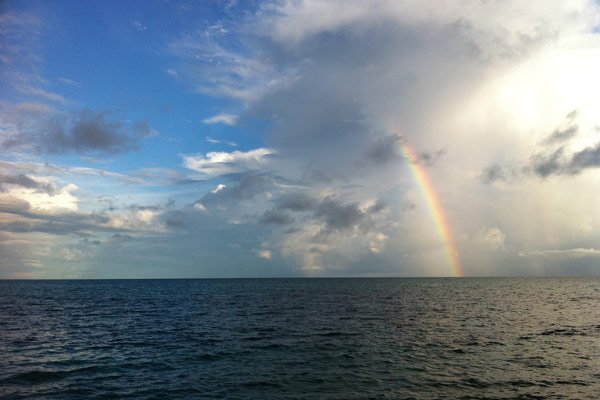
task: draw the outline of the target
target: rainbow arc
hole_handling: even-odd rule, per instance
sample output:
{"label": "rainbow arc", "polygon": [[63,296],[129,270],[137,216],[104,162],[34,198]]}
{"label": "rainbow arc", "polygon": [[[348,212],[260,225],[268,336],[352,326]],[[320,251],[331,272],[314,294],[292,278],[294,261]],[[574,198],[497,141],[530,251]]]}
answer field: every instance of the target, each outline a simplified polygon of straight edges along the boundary
{"label": "rainbow arc", "polygon": [[454,276],[463,276],[462,268],[455,243],[453,239],[450,226],[436,190],[426,169],[418,163],[418,157],[412,148],[404,141],[400,146],[403,156],[407,159],[409,167],[422,193],[439,236],[443,243],[446,251],[449,265]]}

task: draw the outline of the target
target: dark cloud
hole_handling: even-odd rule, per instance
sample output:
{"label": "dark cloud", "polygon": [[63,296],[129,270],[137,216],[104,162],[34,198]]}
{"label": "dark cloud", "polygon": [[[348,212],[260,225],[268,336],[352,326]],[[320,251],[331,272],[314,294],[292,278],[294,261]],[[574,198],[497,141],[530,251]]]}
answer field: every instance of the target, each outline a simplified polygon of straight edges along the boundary
{"label": "dark cloud", "polygon": [[[530,158],[530,170],[541,178],[545,178],[552,175],[575,175],[581,173],[584,169],[600,167],[600,143],[595,146],[589,147],[571,154],[566,153],[569,140],[576,136],[579,132],[579,128],[575,121],[578,115],[578,110],[573,110],[565,116],[564,122],[542,141],[540,146],[536,153],[532,154]],[[557,148],[553,145],[561,145]]]}
{"label": "dark cloud", "polygon": [[523,175],[527,173],[529,169],[528,167],[518,168],[514,166],[506,165],[493,164],[483,169],[479,177],[480,181],[486,184],[492,184],[499,181],[502,182],[508,182],[512,180],[516,179]]}
{"label": "dark cloud", "polygon": [[360,209],[357,203],[343,204],[333,199],[324,199],[319,205],[315,211],[315,216],[322,219],[326,224],[328,229],[333,230],[341,230],[349,228],[359,224],[366,218],[366,214],[362,211]]}
{"label": "dark cloud", "polygon": [[550,145],[562,143],[567,141],[572,138],[578,134],[579,127],[575,122],[578,114],[578,110],[574,110],[566,115],[564,125],[565,126],[557,128],[541,143],[545,145]]}
{"label": "dark cloud", "polygon": [[397,160],[401,158],[399,148],[403,140],[400,136],[394,134],[378,139],[367,152],[366,156],[368,160],[377,165],[384,164]]}
{"label": "dark cloud", "polygon": [[568,174],[577,174],[581,172],[586,169],[592,168],[596,168],[600,167],[600,142],[595,145],[574,153],[567,167]]}
{"label": "dark cloud", "polygon": [[539,177],[544,178],[554,175],[577,175],[585,170],[600,167],[600,143],[572,153],[568,152],[569,141],[579,133],[579,127],[575,122],[578,115],[578,110],[573,110],[566,115],[562,126],[558,127],[544,139],[530,157],[529,165],[521,168],[520,171],[512,167],[493,164],[484,169],[480,176],[481,181],[488,184],[498,181],[506,181],[521,174],[533,174]]}
{"label": "dark cloud", "polygon": [[[358,202],[344,202],[334,197],[327,197],[323,199],[318,199],[303,191],[283,193],[273,201],[273,207],[263,213],[259,220],[261,224],[282,225],[289,225],[300,220],[306,222],[313,220],[324,225],[324,229],[319,234],[326,235],[336,232],[351,230],[358,226],[368,230],[372,216],[388,208],[384,200],[379,200],[367,208],[361,208]],[[297,229],[287,229],[286,233],[296,233]],[[294,213],[302,214],[301,219],[294,217]]]}
{"label": "dark cloud", "polygon": [[496,164],[494,164],[485,168],[481,173],[480,178],[483,183],[489,184],[493,183],[497,181],[505,181],[506,177],[502,167]]}
{"label": "dark cloud", "polygon": [[384,210],[388,208],[388,206],[383,200],[379,199],[372,206],[368,207],[367,212],[370,214],[374,214]]}
{"label": "dark cloud", "polygon": [[4,175],[0,174],[0,193],[3,188],[1,184],[8,184],[15,185],[45,193],[52,195],[57,193],[58,189],[54,184],[41,182],[33,179],[26,174],[10,175]]}
{"label": "dark cloud", "polygon": [[280,196],[275,202],[276,208],[280,210],[301,211],[308,211],[313,209],[317,203],[315,199],[309,195],[305,193],[299,192],[289,192]]}
{"label": "dark cloud", "polygon": [[50,113],[46,111],[34,110],[29,109],[16,116],[16,131],[11,136],[0,143],[0,147],[6,150],[29,150],[41,154],[60,154],[64,153],[93,154],[113,154],[133,150],[139,147],[141,139],[151,135],[152,131],[148,123],[143,121],[130,126],[119,122],[113,122],[107,119],[107,113],[84,109],[77,113],[67,114]]}
{"label": "dark cloud", "polygon": [[427,166],[433,166],[438,160],[440,158],[446,154],[446,149],[438,149],[440,150],[432,151],[426,151],[418,153],[417,158],[417,162],[418,162]]}
{"label": "dark cloud", "polygon": [[563,147],[551,152],[534,154],[531,158],[531,167],[535,174],[543,178],[553,175],[577,175],[588,169],[600,168],[600,142],[595,145],[573,153],[567,156]]}
{"label": "dark cloud", "polygon": [[560,143],[567,141],[577,135],[579,129],[577,125],[572,125],[562,129],[557,129],[550,135],[545,139],[543,143],[548,145]]}
{"label": "dark cloud", "polygon": [[288,214],[281,211],[275,210],[266,210],[263,214],[259,221],[259,222],[264,224],[283,225],[288,225],[294,222],[296,220]]}
{"label": "dark cloud", "polygon": [[558,149],[551,152],[545,153],[538,153],[531,156],[530,163],[531,167],[535,174],[543,178],[555,174],[560,174],[563,169],[563,165],[561,160],[563,157],[564,149],[562,147]]}
{"label": "dark cloud", "polygon": [[165,218],[165,223],[169,228],[176,229],[181,229],[185,227],[185,221],[186,215],[183,211],[179,210],[175,210],[167,213],[162,217]]}

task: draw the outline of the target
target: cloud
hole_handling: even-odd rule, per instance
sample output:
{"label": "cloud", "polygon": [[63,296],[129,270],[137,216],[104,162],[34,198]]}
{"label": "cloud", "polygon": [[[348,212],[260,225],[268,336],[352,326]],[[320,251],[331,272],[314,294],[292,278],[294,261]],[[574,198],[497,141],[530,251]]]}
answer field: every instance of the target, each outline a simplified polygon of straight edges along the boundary
{"label": "cloud", "polygon": [[535,250],[525,251],[519,252],[519,256],[523,257],[532,256],[554,256],[577,257],[600,256],[600,250],[592,248],[575,248],[571,249]]}
{"label": "cloud", "polygon": [[278,197],[275,203],[276,209],[281,210],[287,210],[299,212],[300,211],[309,211],[314,209],[318,203],[316,199],[310,195],[305,192],[297,192],[289,191]]}
{"label": "cloud", "polygon": [[[219,102],[241,114],[206,115],[205,123],[261,122],[254,140],[260,148],[181,155],[186,171],[152,169],[123,173],[54,165],[40,166],[1,171],[12,197],[3,197],[5,235],[54,234],[52,252],[60,257],[61,249],[84,249],[83,242],[66,243],[86,235],[97,235],[97,250],[85,253],[85,263],[119,274],[127,274],[133,262],[145,264],[147,273],[214,276],[262,273],[342,275],[346,274],[447,275],[447,254],[400,149],[403,140],[416,150],[417,162],[426,167],[428,179],[438,197],[467,271],[485,272],[526,270],[535,271],[535,254],[517,264],[515,248],[544,248],[548,246],[585,249],[598,240],[594,228],[599,216],[592,203],[594,183],[589,176],[577,178],[591,184],[578,188],[572,179],[533,179],[537,176],[572,175],[597,167],[598,151],[587,110],[596,109],[593,75],[580,74],[586,90],[569,90],[580,71],[596,64],[580,62],[576,55],[583,36],[596,48],[597,40],[591,33],[598,16],[597,5],[585,1],[560,3],[531,2],[524,13],[519,2],[450,2],[441,7],[433,1],[281,1],[241,7],[238,14],[194,18],[195,27],[171,35],[166,51],[175,58],[165,73],[205,95],[230,98]],[[45,145],[38,153],[113,153],[135,149],[145,135],[105,114],[85,118],[30,104],[22,107],[20,121],[4,112],[0,135],[6,143],[25,136]],[[38,196],[45,188],[34,186],[52,171],[61,178],[50,182],[60,191],[68,185],[65,176],[146,184],[205,183],[175,189],[184,206],[122,205],[131,190],[104,198],[84,187],[69,194],[86,202],[86,211],[42,211],[14,189]],[[558,125],[551,118],[579,110]],[[78,120],[88,121],[88,129],[73,131]],[[16,141],[11,150],[27,149],[26,140]],[[172,189],[152,190],[152,196],[166,196]],[[223,145],[221,138],[207,138],[208,144]],[[547,74],[530,72],[531,62]],[[49,136],[62,150],[51,151]],[[583,96],[594,107],[579,104]],[[567,92],[553,90],[564,83]],[[258,265],[256,271],[239,265]],[[33,257],[32,265],[47,258]]]}
{"label": "cloud", "polygon": [[483,169],[480,175],[480,179],[483,183],[490,184],[499,181],[508,182],[520,176],[533,174],[543,178],[555,175],[577,175],[588,169],[600,168],[600,143],[574,151],[572,150],[573,144],[576,140],[580,130],[576,120],[579,114],[578,110],[573,110],[567,114],[563,123],[542,139],[530,156],[529,165],[525,165],[519,168],[495,163]]}
{"label": "cloud", "polygon": [[366,158],[376,164],[385,164],[392,161],[396,161],[401,158],[400,149],[403,139],[399,136],[395,134],[393,134],[377,139],[376,141],[367,152]]}
{"label": "cloud", "polygon": [[385,244],[389,237],[388,235],[381,233],[377,233],[374,239],[370,241],[369,246],[370,251],[373,253],[377,254],[382,252],[384,248]]}
{"label": "cloud", "polygon": [[237,145],[237,143],[230,141],[224,141],[220,140],[210,137],[206,137],[206,141],[209,143],[214,144],[225,144],[232,147],[236,147]]}
{"label": "cloud", "polygon": [[52,92],[47,89],[48,81],[43,75],[43,59],[41,50],[43,38],[52,36],[51,30],[42,18],[32,13],[20,13],[9,11],[0,14],[0,25],[2,29],[2,45],[0,49],[0,79],[24,95],[56,103],[67,103],[67,99],[60,94]]}
{"label": "cloud", "polygon": [[566,149],[561,146],[559,149],[544,153],[537,153],[531,156],[531,166],[534,172],[539,176],[543,178],[553,175],[577,175],[588,169],[595,169],[600,167],[600,142],[596,144],[570,154],[566,154]]}
{"label": "cloud", "polygon": [[203,119],[203,123],[211,125],[212,124],[223,124],[231,126],[235,125],[237,121],[238,116],[231,114],[221,113],[208,118]]}
{"label": "cloud", "polygon": [[82,261],[83,257],[83,253],[81,250],[73,248],[63,248],[61,252],[61,255],[64,260],[64,261],[71,262],[77,262]]}
{"label": "cloud", "polygon": [[194,87],[199,91],[210,95],[231,97],[242,100],[250,100],[255,98],[265,91],[268,87],[276,85],[279,80],[270,65],[238,49],[245,47],[238,43],[236,37],[228,36],[228,30],[215,30],[209,27],[205,30],[200,30],[196,32],[187,32],[169,43],[167,47],[169,52],[179,60],[178,76],[182,76]]}
{"label": "cloud", "polygon": [[241,151],[227,152],[208,152],[205,156],[201,155],[183,156],[184,166],[201,174],[212,177],[251,171],[259,171],[265,169],[276,153],[273,149],[265,148],[257,148],[259,149],[250,150],[246,152]]}
{"label": "cloud", "polygon": [[496,227],[484,229],[479,230],[475,236],[474,240],[477,244],[485,249],[498,251],[501,250],[506,250],[505,239],[506,241],[506,234]]}
{"label": "cloud", "polygon": [[271,260],[272,258],[272,254],[271,250],[267,249],[261,249],[263,250],[258,250],[257,253],[258,257],[268,260]]}
{"label": "cloud", "polygon": [[544,139],[542,143],[545,145],[552,145],[564,142],[569,140],[576,136],[579,130],[578,126],[575,122],[578,114],[578,110],[573,110],[566,115],[565,121],[562,126],[555,129],[548,137]]}
{"label": "cloud", "polygon": [[527,171],[527,167],[521,167],[520,169],[514,166],[504,165],[492,164],[481,171],[479,178],[482,183],[488,184],[492,184],[496,182],[511,182],[522,176]]}
{"label": "cloud", "polygon": [[233,183],[227,185],[221,184],[203,196],[200,202],[203,206],[208,207],[216,206],[220,207],[228,205],[228,203],[237,203],[244,200],[248,200],[260,195],[264,195],[274,188],[275,182],[274,178],[267,175],[258,175],[250,173],[239,176]]}
{"label": "cloud", "polygon": [[6,128],[6,135],[0,143],[0,147],[7,151],[31,151],[41,154],[60,154],[64,153],[93,154],[113,154],[132,150],[138,148],[142,139],[153,134],[153,129],[144,121],[128,126],[120,122],[113,122],[107,119],[106,113],[84,109],[76,113],[67,114],[54,112],[44,108],[35,108],[25,105],[19,105],[13,110],[5,110],[0,114],[0,118]]}
{"label": "cloud", "polygon": [[263,214],[259,221],[264,224],[283,225],[288,225],[294,222],[295,220],[293,217],[286,213],[276,210],[266,210]]}
{"label": "cloud", "polygon": [[328,229],[333,230],[339,230],[352,228],[360,224],[365,219],[366,215],[359,207],[357,203],[343,204],[336,200],[331,198],[325,198],[318,206],[315,211],[315,216],[319,217],[325,222]]}

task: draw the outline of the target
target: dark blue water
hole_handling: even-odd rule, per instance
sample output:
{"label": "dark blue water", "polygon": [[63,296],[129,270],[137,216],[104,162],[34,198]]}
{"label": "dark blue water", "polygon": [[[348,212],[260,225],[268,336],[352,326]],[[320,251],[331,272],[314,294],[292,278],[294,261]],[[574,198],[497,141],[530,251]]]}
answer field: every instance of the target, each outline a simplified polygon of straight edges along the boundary
{"label": "dark blue water", "polygon": [[148,399],[222,398],[241,399],[600,399],[600,279],[244,279],[238,280],[46,281],[0,281],[0,396],[4,399],[98,399],[121,398]]}

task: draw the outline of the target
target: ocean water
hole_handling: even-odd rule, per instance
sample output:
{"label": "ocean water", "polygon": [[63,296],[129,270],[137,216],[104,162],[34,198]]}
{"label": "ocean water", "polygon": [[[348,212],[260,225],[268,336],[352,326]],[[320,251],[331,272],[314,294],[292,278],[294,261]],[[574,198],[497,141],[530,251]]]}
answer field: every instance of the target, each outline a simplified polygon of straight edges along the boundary
{"label": "ocean water", "polygon": [[488,279],[470,278],[466,279],[284,279],[80,281],[0,281],[0,399],[465,399],[600,399],[600,279]]}

